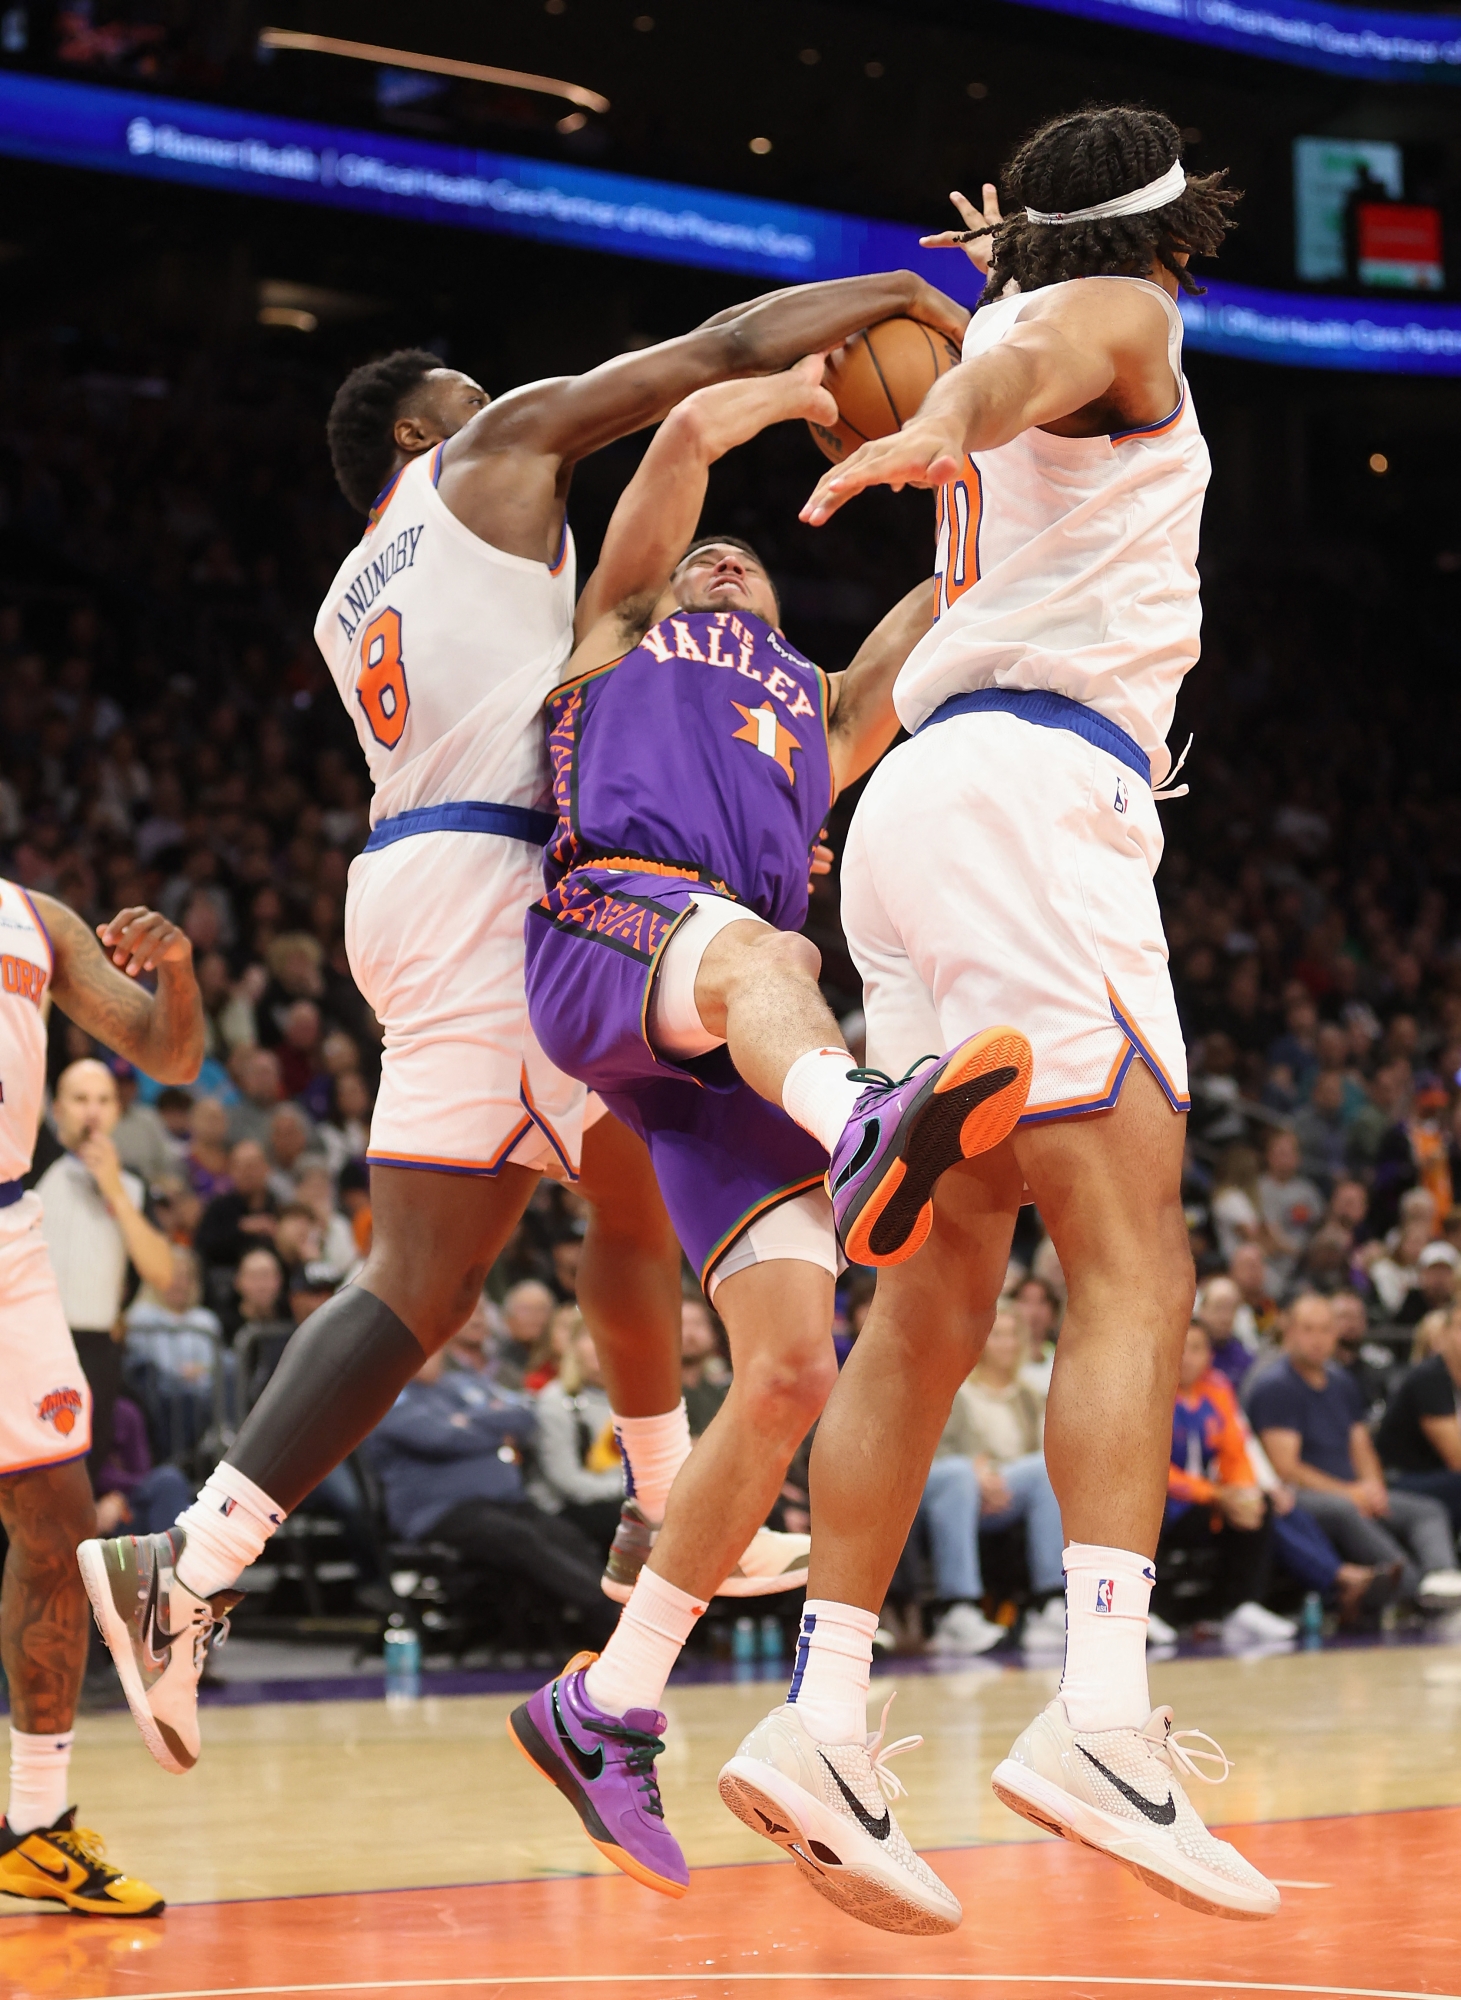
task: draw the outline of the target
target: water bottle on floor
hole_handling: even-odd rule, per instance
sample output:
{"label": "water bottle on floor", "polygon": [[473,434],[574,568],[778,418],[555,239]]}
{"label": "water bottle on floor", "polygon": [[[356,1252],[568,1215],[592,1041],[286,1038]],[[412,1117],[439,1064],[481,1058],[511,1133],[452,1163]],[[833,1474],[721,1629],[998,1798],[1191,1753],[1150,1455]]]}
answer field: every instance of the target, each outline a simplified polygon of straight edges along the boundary
{"label": "water bottle on floor", "polygon": [[419,1636],[413,1627],[402,1625],[388,1627],[384,1634],[385,1693],[388,1704],[399,1705],[419,1698],[421,1691],[421,1652]]}
{"label": "water bottle on floor", "polygon": [[1300,1621],[1301,1641],[1304,1650],[1315,1650],[1321,1647],[1323,1638],[1324,1617],[1322,1600],[1318,1591],[1309,1591],[1303,1601]]}

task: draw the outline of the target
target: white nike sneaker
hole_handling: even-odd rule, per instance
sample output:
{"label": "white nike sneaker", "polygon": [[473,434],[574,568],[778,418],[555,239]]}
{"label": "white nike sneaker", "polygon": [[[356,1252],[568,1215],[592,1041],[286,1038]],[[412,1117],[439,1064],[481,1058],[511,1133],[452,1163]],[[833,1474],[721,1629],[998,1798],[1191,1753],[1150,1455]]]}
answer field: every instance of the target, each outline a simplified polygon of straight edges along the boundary
{"label": "white nike sneaker", "polygon": [[228,1589],[207,1600],[196,1596],[176,1578],[175,1565],[187,1541],[184,1531],[175,1528],[163,1534],[81,1542],[77,1558],[97,1624],[113,1658],[130,1709],[151,1754],[164,1770],[179,1775],[191,1769],[201,1754],[196,1691],[210,1646],[222,1644],[228,1629],[227,1615],[244,1593]]}
{"label": "white nike sneaker", "polygon": [[[1044,1829],[1112,1856],[1154,1890],[1189,1908],[1217,1916],[1255,1919],[1274,1915],[1281,1904],[1277,1889],[1230,1845],[1215,1838],[1198,1817],[1178,1780],[1179,1774],[1218,1784],[1232,1767],[1217,1745],[1200,1731],[1172,1732],[1171,1708],[1156,1709],[1144,1727],[1077,1733],[1057,1696],[1036,1719],[993,1772],[993,1789],[1004,1805]],[[1221,1775],[1210,1779],[1196,1761],[1222,1762]],[[1184,1749],[1182,1738],[1211,1743],[1211,1750]]]}
{"label": "white nike sneaker", "polygon": [[1453,1569],[1431,1571],[1422,1577],[1416,1595],[1416,1604],[1423,1609],[1454,1610],[1461,1606],[1461,1570]]}
{"label": "white nike sneaker", "polygon": [[1007,1636],[1005,1628],[986,1619],[975,1605],[967,1603],[958,1603],[951,1606],[939,1619],[928,1641],[927,1650],[935,1655],[970,1656],[983,1654],[997,1645]]}
{"label": "white nike sneaker", "polygon": [[924,1741],[917,1735],[883,1746],[890,1696],[879,1731],[864,1743],[821,1744],[808,1733],[794,1705],[779,1706],[752,1731],[720,1773],[719,1790],[726,1804],[747,1826],[783,1849],[812,1888],[850,1916],[873,1927],[903,1934],[928,1935],[953,1931],[962,1920],[962,1906],[946,1886],[918,1856],[895,1821],[888,1802],[906,1790],[886,1760]]}
{"label": "white nike sneaker", "polygon": [[[810,1535],[778,1532],[763,1526],[759,1528],[733,1571],[712,1595],[734,1597],[757,1597],[805,1587],[809,1571]],[[626,1498],[622,1505],[620,1519],[601,1580],[601,1590],[615,1602],[627,1603],[643,1566],[653,1548],[660,1528],[648,1519],[634,1499]]]}
{"label": "white nike sneaker", "polygon": [[1020,1636],[1022,1650],[1041,1655],[1063,1654],[1066,1638],[1066,1609],[1063,1593],[1050,1597],[1041,1609],[1026,1613]]}

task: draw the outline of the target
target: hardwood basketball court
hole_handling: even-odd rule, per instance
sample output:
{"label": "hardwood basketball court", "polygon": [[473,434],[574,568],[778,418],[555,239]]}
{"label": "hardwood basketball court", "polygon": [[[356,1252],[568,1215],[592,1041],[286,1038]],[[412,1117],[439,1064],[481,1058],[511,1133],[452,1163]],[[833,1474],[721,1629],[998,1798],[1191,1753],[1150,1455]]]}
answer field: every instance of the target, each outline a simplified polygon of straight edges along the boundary
{"label": "hardwood basketball court", "polygon": [[[946,2000],[980,1991],[1007,1996],[1308,1994],[1461,1997],[1461,1646],[1413,1645],[1153,1665],[1153,1696],[1221,1741],[1237,1767],[1221,1791],[1193,1786],[1198,1808],[1284,1889],[1283,1912],[1263,1925],[1205,1920],[1157,1898],[1111,1863],[1040,1835],[998,1806],[987,1774],[1056,1682],[1052,1671],[985,1666],[901,1677],[892,1733],[924,1732],[926,1745],[900,1761],[911,1791],[899,1818],[965,1903],[964,1926],[950,1937],[914,1941],[870,1932],[825,1905],[721,1807],[714,1783],[719,1764],[779,1691],[778,1682],[671,1687],[669,1751],[660,1763],[667,1808],[696,1874],[682,1902],[649,1895],[598,1860],[566,1806],[517,1756],[502,1727],[513,1696],[429,1696],[402,1710],[377,1698],[209,1708],[203,1762],[190,1779],[169,1779],[149,1762],[126,1714],[83,1720],[75,1765],[82,1820],[103,1830],[117,1858],[170,1896],[167,1916],[152,1922],[87,1921],[15,1902],[0,1904],[0,1990],[8,2000],[180,2000],[242,1995],[643,1995],[646,2000]],[[875,1709],[896,1681],[874,1680]]]}

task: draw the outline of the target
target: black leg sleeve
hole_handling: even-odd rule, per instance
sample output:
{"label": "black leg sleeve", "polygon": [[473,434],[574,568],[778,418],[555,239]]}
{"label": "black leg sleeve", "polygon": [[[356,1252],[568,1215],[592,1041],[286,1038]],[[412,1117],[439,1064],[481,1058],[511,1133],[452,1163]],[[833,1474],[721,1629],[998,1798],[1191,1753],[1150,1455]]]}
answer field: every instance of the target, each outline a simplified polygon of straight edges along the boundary
{"label": "black leg sleeve", "polygon": [[427,1358],[407,1326],[385,1303],[356,1284],[335,1294],[296,1330],[260,1399],[245,1420],[226,1459],[287,1512],[291,1511],[374,1429]]}

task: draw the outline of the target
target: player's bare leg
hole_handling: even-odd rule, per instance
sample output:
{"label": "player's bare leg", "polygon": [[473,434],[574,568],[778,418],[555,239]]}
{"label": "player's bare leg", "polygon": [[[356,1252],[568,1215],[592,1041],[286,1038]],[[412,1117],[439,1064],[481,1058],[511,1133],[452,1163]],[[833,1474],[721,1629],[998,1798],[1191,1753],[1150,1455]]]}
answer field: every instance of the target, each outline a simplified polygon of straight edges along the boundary
{"label": "player's bare leg", "polygon": [[96,1514],[86,1467],[80,1459],[0,1478],[0,1517],[9,1543],[0,1593],[0,1653],[9,1687],[11,1770],[7,1815],[0,1827],[0,1893],[59,1901],[79,1914],[138,1916],[158,1914],[164,1902],[155,1890],[102,1862],[93,1835],[77,1828],[66,1797],[72,1732],[88,1647],[87,1598],[75,1560],[79,1542],[95,1531]]}
{"label": "player's bare leg", "polygon": [[200,1752],[196,1692],[206,1651],[236,1595],[233,1586],[286,1516],[370,1433],[429,1355],[437,1351],[470,1316],[490,1267],[505,1245],[537,1184],[537,1173],[509,1164],[494,1178],[372,1166],[373,1247],[362,1273],[303,1322],[227,1455],[171,1531],[159,1536],[86,1541],[78,1552],[83,1579],[136,1721],[155,1760],[173,1773],[190,1770]]}
{"label": "player's bare leg", "polygon": [[606,1114],[583,1133],[579,1189],[591,1206],[577,1278],[577,1301],[593,1334],[612,1410],[617,1418],[644,1419],[677,1409],[681,1400],[680,1361],[681,1249],[662,1201],[646,1145],[615,1118]]}
{"label": "player's bare leg", "polygon": [[725,926],[705,949],[695,983],[695,1004],[707,1031],[724,1035],[732,1058],[744,1080],[818,1138],[830,1154],[828,1181],[840,1239],[850,1260],[882,1266],[903,1262],[919,1248],[932,1224],[932,1190],[949,1167],[998,1146],[1014,1128],[1028,1095],[1032,1064],[1030,1044],[1018,1029],[994,1024],[945,1053],[929,1050],[929,1060],[899,1080],[853,1066],[840,1031],[817,985],[821,956],[806,938],[745,920]]}

